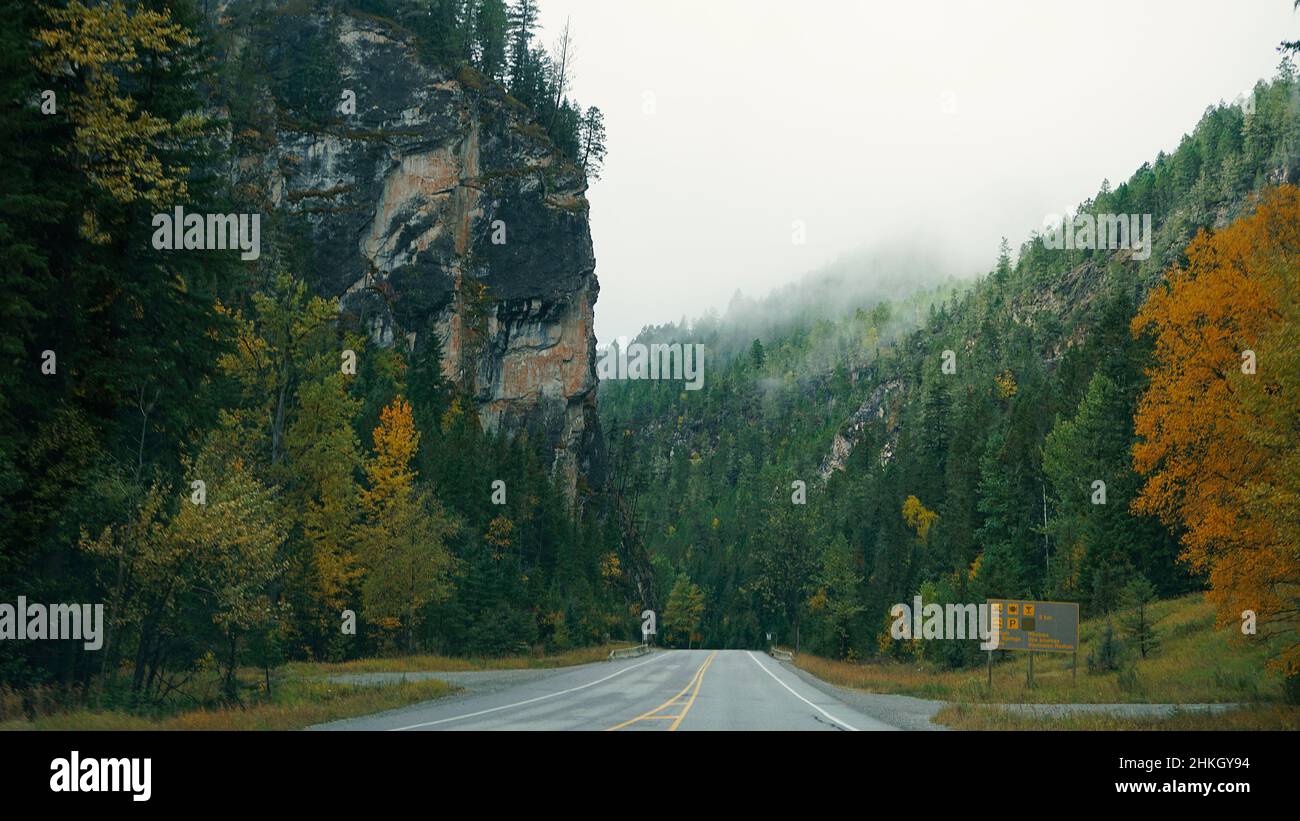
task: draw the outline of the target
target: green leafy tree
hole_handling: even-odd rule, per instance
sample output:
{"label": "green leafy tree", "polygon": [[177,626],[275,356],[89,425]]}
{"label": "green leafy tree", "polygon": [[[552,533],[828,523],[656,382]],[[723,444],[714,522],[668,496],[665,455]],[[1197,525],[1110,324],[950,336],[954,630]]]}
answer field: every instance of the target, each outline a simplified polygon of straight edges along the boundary
{"label": "green leafy tree", "polygon": [[703,591],[684,574],[679,574],[670,592],[664,611],[665,632],[671,641],[679,642],[685,639],[688,649],[697,637],[703,619],[705,602]]}
{"label": "green leafy tree", "polygon": [[757,536],[757,549],[754,556],[755,570],[752,587],[769,615],[791,626],[796,650],[801,648],[800,629],[807,603],[813,592],[821,562],[821,556],[814,546],[814,537],[809,528],[806,515],[801,512],[804,506],[791,504],[790,500],[779,495],[771,502],[766,529]]}
{"label": "green leafy tree", "polygon": [[209,483],[210,495],[203,505],[184,500],[169,527],[170,552],[196,574],[188,582],[203,601],[215,631],[215,656],[221,661],[223,694],[230,701],[238,700],[236,674],[246,640],[254,634],[264,642],[275,633],[277,609],[269,591],[273,583],[282,577],[284,567],[277,555],[286,537],[287,523],[271,489],[259,482],[243,459],[222,460],[209,449],[198,459],[196,473],[215,478]]}
{"label": "green leafy tree", "polygon": [[809,602],[809,610],[816,617],[823,619],[832,641],[834,658],[845,658],[849,653],[851,646],[851,632],[854,622],[866,609],[860,597],[861,576],[855,571],[848,544],[843,536],[839,534],[825,550],[816,581],[817,588]]}

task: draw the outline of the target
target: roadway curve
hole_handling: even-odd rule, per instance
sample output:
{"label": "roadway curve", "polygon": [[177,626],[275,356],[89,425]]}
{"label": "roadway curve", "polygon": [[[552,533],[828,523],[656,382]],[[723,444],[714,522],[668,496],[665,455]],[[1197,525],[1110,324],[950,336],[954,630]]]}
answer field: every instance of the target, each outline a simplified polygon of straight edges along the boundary
{"label": "roadway curve", "polygon": [[890,724],[864,714],[833,694],[835,688],[811,681],[763,653],[740,650],[661,650],[644,657],[548,671],[496,690],[418,704],[385,713],[326,724],[313,729],[418,731],[425,730],[582,730],[601,731],[758,730],[852,731],[898,729]]}

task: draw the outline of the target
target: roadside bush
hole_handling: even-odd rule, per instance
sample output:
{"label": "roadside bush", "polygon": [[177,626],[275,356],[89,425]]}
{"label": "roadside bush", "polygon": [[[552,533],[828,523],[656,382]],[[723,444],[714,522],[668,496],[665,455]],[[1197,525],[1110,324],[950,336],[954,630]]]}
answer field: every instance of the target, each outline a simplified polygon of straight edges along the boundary
{"label": "roadside bush", "polygon": [[1102,633],[1087,656],[1087,666],[1089,674],[1098,674],[1116,671],[1120,668],[1123,655],[1123,645],[1116,635],[1112,625],[1108,620]]}

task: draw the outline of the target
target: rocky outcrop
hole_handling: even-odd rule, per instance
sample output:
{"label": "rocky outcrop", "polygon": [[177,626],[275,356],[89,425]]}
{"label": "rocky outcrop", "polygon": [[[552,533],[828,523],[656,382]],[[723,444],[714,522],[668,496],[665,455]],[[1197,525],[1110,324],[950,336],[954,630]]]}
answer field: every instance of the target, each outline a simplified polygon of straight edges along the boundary
{"label": "rocky outcrop", "polygon": [[[254,135],[255,150],[240,149],[237,173],[245,187],[263,192],[284,233],[309,261],[308,280],[321,295],[341,297],[342,312],[381,345],[405,345],[417,356],[438,349],[445,376],[471,391],[484,429],[545,440],[553,466],[572,493],[585,480],[599,481],[601,440],[595,408],[593,309],[598,293],[583,171],[556,152],[528,110],[467,68],[455,73],[425,64],[414,41],[390,23],[318,3],[313,13],[276,16],[272,52],[261,57],[280,74],[320,69],[310,61],[323,62],[337,72],[336,88],[321,97],[335,108],[309,124],[296,111],[275,110],[271,134]],[[263,104],[275,108],[281,97],[267,90]],[[355,114],[346,110],[347,91],[355,94]]]}
{"label": "rocky outcrop", "polygon": [[900,401],[906,389],[902,379],[894,378],[876,386],[859,407],[840,428],[833,438],[830,451],[824,458],[819,470],[819,476],[823,482],[828,480],[833,472],[844,470],[852,453],[864,436],[867,427],[875,422],[884,422],[886,438],[881,447],[879,458],[882,465],[892,460],[897,441],[898,431],[895,414]]}

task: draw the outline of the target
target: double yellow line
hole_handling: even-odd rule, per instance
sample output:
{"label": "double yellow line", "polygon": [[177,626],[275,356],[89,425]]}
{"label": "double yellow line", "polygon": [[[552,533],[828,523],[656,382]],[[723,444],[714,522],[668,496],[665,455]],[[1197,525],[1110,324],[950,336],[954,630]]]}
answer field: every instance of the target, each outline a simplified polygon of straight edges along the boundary
{"label": "double yellow line", "polygon": [[[674,720],[668,731],[676,731],[693,705],[698,694],[705,673],[717,654],[716,650],[711,653],[697,670],[692,678],[680,692],[663,704],[634,718],[611,727],[607,731],[618,730],[640,721],[651,720]],[[690,690],[690,696],[681,707],[680,712],[675,714],[661,715],[663,711],[678,705],[680,701]]]}

